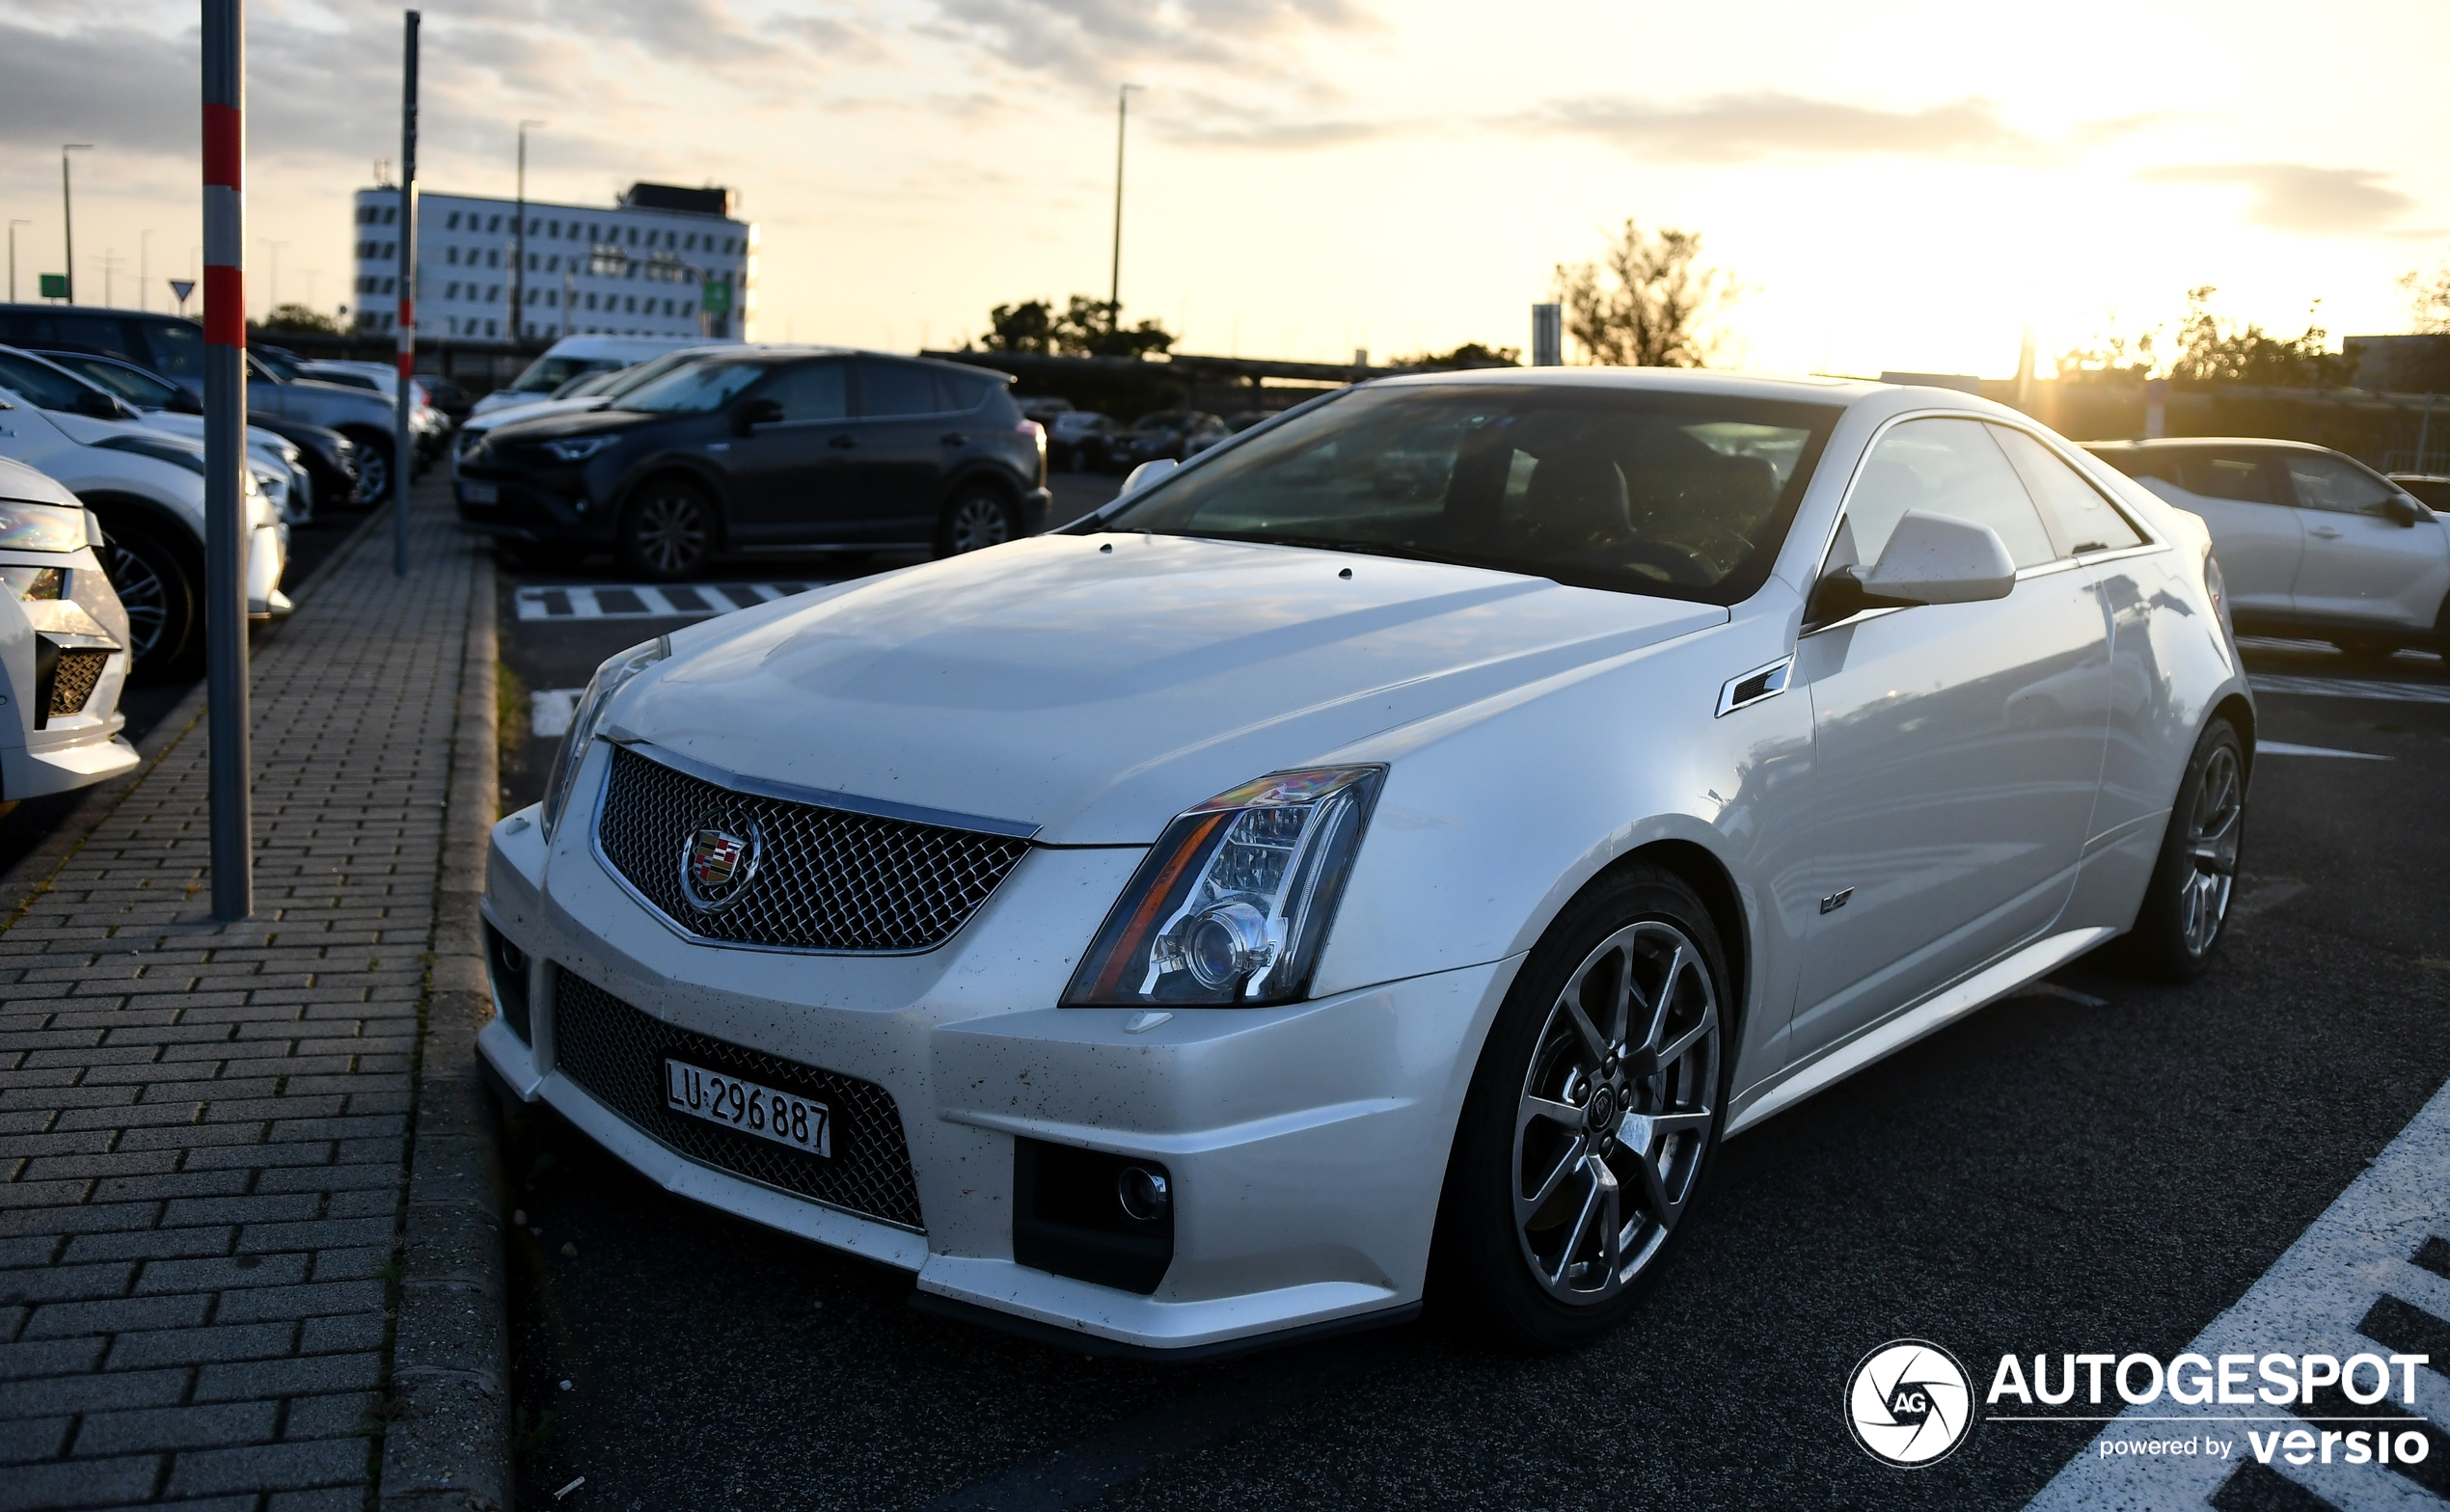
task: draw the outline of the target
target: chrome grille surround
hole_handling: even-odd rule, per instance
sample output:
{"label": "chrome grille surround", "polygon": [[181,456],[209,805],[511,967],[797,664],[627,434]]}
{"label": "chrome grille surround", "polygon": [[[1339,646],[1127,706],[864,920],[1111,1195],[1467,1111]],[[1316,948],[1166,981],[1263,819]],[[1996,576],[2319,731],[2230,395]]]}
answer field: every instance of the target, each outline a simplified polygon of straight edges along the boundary
{"label": "chrome grille surround", "polygon": [[[721,1041],[667,1024],[557,964],[550,972],[554,986],[552,1028],[556,1068],[625,1121],[688,1159],[854,1214],[917,1232],[924,1232],[913,1173],[898,1110],[890,1093],[874,1083]],[[813,1155],[667,1110],[662,1095],[666,1056],[824,1102],[832,1116],[833,1155]]]}
{"label": "chrome grille surround", "polygon": [[[960,930],[1026,853],[1033,827],[745,780],[643,745],[614,742],[595,811],[592,842],[600,864],[679,933],[698,943],[821,954],[916,954],[937,948]],[[683,871],[692,836],[711,826],[742,832],[753,824],[761,840],[756,881],[711,910],[692,904]]]}

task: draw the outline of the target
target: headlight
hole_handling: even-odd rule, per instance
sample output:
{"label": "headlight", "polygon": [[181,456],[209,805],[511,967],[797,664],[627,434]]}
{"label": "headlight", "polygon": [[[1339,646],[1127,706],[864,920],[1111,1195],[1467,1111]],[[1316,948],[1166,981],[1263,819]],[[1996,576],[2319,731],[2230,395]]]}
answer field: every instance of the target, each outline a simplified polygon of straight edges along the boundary
{"label": "headlight", "polygon": [[578,462],[595,454],[613,444],[614,437],[598,436],[542,443],[542,449],[557,460],[565,463]]}
{"label": "headlight", "polygon": [[73,552],[89,544],[89,513],[82,508],[0,499],[0,549],[50,552]]}
{"label": "headlight", "polygon": [[548,837],[556,830],[570,786],[614,693],[641,672],[671,655],[668,634],[613,655],[597,668],[574,711],[572,721],[548,771],[542,806],[543,825]]}
{"label": "headlight", "polygon": [[1384,773],[1382,767],[1310,769],[1278,773],[1230,791],[1176,818],[1154,848],[1104,922],[1065,994],[1065,1006],[1259,1005],[1296,1000],[1306,991]]}

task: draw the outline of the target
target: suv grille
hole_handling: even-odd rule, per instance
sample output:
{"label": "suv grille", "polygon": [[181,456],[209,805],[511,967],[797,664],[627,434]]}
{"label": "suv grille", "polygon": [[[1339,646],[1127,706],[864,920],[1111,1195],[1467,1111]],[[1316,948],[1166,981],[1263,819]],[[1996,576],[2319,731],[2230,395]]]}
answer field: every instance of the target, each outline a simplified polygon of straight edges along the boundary
{"label": "suv grille", "polygon": [[[912,1171],[898,1113],[890,1094],[875,1083],[805,1066],[689,1032],[663,1022],[558,966],[553,1028],[557,1066],[600,1102],[658,1142],[684,1156],[813,1201],[911,1230],[924,1232]],[[817,1156],[668,1111],[662,1094],[667,1055],[827,1103],[832,1117],[830,1158]]]}
{"label": "suv grille", "polygon": [[48,670],[48,690],[38,728],[51,718],[71,716],[82,712],[96,687],[112,651],[92,648],[59,649]]}
{"label": "suv grille", "polygon": [[[730,791],[621,747],[614,748],[597,840],[607,861],[647,901],[690,934],[725,943],[842,952],[912,952],[933,948],[951,936],[978,909],[1028,849],[1026,841]],[[721,911],[698,908],[684,894],[680,872],[695,832],[712,826],[746,835],[753,823],[763,842],[755,872]]]}

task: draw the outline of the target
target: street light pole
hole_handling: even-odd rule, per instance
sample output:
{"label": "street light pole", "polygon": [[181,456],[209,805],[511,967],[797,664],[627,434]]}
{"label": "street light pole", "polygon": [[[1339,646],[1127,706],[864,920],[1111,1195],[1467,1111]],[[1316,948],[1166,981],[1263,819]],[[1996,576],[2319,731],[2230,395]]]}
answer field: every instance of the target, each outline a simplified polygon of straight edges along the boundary
{"label": "street light pole", "polygon": [[1119,272],[1124,183],[1125,141],[1129,92],[1145,87],[1126,83],[1118,87],[1117,164],[1116,168],[1112,251],[1110,265],[1109,334],[1119,332]]}
{"label": "street light pole", "polygon": [[516,210],[510,333],[514,345],[524,339],[525,319],[524,310],[525,236],[526,232],[525,168],[527,134],[531,126],[540,127],[548,122],[537,120],[523,120],[518,122]]}
{"label": "street light pole", "polygon": [[62,178],[64,216],[64,242],[65,263],[64,276],[67,290],[66,303],[75,304],[73,269],[72,206],[70,189],[69,153],[75,150],[91,150],[91,144],[64,144],[62,149]]}
{"label": "street light pole", "polygon": [[243,253],[244,72],[243,0],[202,0],[203,190],[204,266],[205,621],[208,703],[209,852],[213,915],[226,924],[252,913],[251,759],[245,578],[244,462],[246,398],[244,362],[246,337]]}
{"label": "street light pole", "polygon": [[8,223],[10,303],[18,302],[18,290],[15,235],[15,228],[35,224],[29,219],[11,219]]}
{"label": "street light pole", "polygon": [[259,242],[269,253],[269,279],[267,288],[266,319],[278,307],[278,281],[279,252],[289,244],[286,241],[259,238]]}
{"label": "street light pole", "polygon": [[422,14],[412,9],[405,13],[401,171],[399,194],[398,287],[395,322],[396,378],[393,496],[395,574],[405,578],[409,568],[408,508],[413,466],[412,412],[414,407],[416,225],[415,180],[419,101],[419,43]]}

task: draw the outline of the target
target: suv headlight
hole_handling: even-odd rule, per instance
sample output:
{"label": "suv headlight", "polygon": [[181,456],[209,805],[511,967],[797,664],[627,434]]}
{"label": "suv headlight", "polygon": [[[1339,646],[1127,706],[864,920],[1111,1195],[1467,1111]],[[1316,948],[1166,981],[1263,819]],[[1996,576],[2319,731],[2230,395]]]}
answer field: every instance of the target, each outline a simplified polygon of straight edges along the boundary
{"label": "suv headlight", "polygon": [[575,463],[596,454],[612,445],[615,438],[609,435],[545,442],[541,447],[548,455],[560,462]]}
{"label": "suv headlight", "polygon": [[1106,919],[1063,997],[1065,1006],[1256,1006],[1298,1000],[1306,991],[1385,771],[1375,766],[1307,769],[1272,774],[1219,796],[1173,820]]}
{"label": "suv headlight", "polygon": [[670,657],[670,641],[667,634],[619,653],[599,665],[575,708],[573,717],[551,765],[541,807],[544,830],[549,838],[557,828],[578,768],[601,724],[613,695],[643,670]]}

